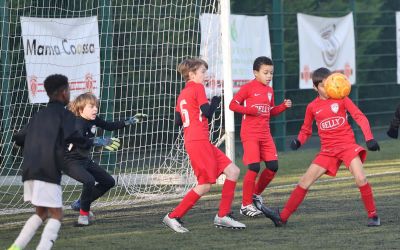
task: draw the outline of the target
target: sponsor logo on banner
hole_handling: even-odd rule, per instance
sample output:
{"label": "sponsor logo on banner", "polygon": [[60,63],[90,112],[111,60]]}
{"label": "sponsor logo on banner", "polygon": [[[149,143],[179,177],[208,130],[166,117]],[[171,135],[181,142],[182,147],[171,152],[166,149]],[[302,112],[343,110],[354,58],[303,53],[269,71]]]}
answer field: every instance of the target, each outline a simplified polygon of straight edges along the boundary
{"label": "sponsor logo on banner", "polygon": [[351,13],[343,17],[335,18],[330,18],[320,17],[302,14],[297,14],[299,43],[299,59],[300,63],[299,70],[299,87],[302,89],[308,89],[313,88],[312,79],[312,72],[318,68],[325,67],[332,71],[344,73],[353,85],[356,81],[355,70],[355,45],[354,34],[353,15]]}
{"label": "sponsor logo on banner", "polygon": [[[254,78],[252,66],[255,59],[260,56],[266,56],[271,58],[271,49],[269,31],[268,16],[260,16],[230,15],[231,46],[232,68],[232,77],[234,85],[234,91],[237,91],[239,87]],[[208,97],[214,95],[213,93],[217,92],[221,93],[222,83],[223,83],[222,52],[221,30],[220,27],[220,16],[216,14],[210,14],[204,13],[200,15],[201,37],[200,56],[209,64],[208,73],[209,75],[206,84],[206,92]],[[258,35],[254,40],[254,34]]]}
{"label": "sponsor logo on banner", "polygon": [[22,35],[27,76],[27,83],[29,94],[29,99],[31,103],[43,103],[48,102],[48,97],[44,89],[44,79],[51,74],[62,74],[68,76],[71,92],[71,99],[84,92],[91,92],[99,98],[100,90],[100,52],[98,26],[97,17],[77,18],[41,18],[21,17],[21,21]]}

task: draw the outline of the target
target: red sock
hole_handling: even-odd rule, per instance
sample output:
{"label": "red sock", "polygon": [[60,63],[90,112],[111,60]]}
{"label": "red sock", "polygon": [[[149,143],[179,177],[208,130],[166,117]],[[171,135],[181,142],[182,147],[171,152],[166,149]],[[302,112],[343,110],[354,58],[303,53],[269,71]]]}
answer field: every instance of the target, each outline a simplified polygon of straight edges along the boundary
{"label": "red sock", "polygon": [[219,217],[223,217],[230,213],[231,211],[231,207],[234,197],[234,195],[236,184],[237,183],[226,178],[222,189],[222,194],[219,209],[218,215]]}
{"label": "red sock", "polygon": [[248,169],[244,177],[243,184],[242,193],[243,191],[242,204],[242,205],[246,206],[252,204],[252,197],[254,192],[255,186],[255,181],[258,173]]}
{"label": "red sock", "polygon": [[365,210],[367,211],[369,219],[377,215],[377,213],[375,203],[373,196],[373,193],[370,185],[368,184],[370,183],[366,183],[366,184],[360,187],[359,188],[361,195],[362,200],[364,204]]}
{"label": "red sock", "polygon": [[182,218],[194,205],[200,198],[202,196],[199,196],[193,189],[188,192],[180,203],[169,215],[170,218]]}
{"label": "red sock", "polygon": [[280,214],[281,220],[284,222],[286,222],[292,213],[295,212],[304,199],[308,191],[308,190],[303,188],[298,185],[297,185],[295,189],[292,192],[288,200]]}
{"label": "red sock", "polygon": [[267,168],[265,168],[258,179],[258,180],[255,187],[255,194],[260,195],[265,189],[273,179],[276,173],[276,172],[273,171]]}
{"label": "red sock", "polygon": [[87,216],[89,216],[89,211],[85,211],[81,209],[80,210],[80,215]]}

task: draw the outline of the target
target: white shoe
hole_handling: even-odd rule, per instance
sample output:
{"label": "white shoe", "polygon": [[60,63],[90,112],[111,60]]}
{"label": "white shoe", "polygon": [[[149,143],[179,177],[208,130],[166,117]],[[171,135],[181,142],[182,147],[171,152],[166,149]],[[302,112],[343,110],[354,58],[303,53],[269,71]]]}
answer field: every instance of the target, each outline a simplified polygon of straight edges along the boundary
{"label": "white shoe", "polygon": [[217,227],[222,227],[238,229],[244,229],[246,228],[245,224],[241,223],[242,222],[237,221],[233,218],[231,214],[229,214],[223,217],[219,217],[218,214],[215,217],[214,221],[214,225]]}
{"label": "white shoe", "polygon": [[89,221],[95,220],[95,216],[93,212],[91,211],[89,211]]}
{"label": "white shoe", "polygon": [[253,203],[256,208],[261,211],[261,208],[263,204],[263,199],[261,195],[259,195],[253,194]]}
{"label": "white shoe", "polygon": [[184,224],[177,218],[170,218],[168,213],[163,219],[163,224],[167,226],[176,232],[181,233],[185,233],[190,231],[181,225]]}
{"label": "white shoe", "polygon": [[248,204],[250,205],[244,206],[242,205],[240,210],[240,214],[250,217],[254,217],[258,216],[262,214],[262,211],[258,210],[253,204]]}
{"label": "white shoe", "polygon": [[89,224],[89,216],[83,215],[79,215],[78,219],[77,226],[88,226]]}

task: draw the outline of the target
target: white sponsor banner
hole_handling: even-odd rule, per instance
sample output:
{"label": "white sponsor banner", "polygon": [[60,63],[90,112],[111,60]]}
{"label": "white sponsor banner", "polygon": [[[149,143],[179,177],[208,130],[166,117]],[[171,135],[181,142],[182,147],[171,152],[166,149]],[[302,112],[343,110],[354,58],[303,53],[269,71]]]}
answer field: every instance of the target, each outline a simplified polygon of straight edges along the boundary
{"label": "white sponsor banner", "polygon": [[61,74],[66,75],[69,79],[71,91],[71,100],[81,93],[88,92],[93,92],[98,98],[100,91],[100,52],[98,26],[97,16],[84,18],[41,18],[21,17],[22,38],[23,40],[27,85],[29,92],[29,99],[31,103],[43,103],[48,102],[48,97],[45,92],[43,84],[44,80],[48,75],[55,74]]}
{"label": "white sponsor banner", "polygon": [[351,13],[343,17],[337,18],[329,18],[313,16],[302,14],[297,14],[299,43],[300,79],[299,85],[300,89],[308,89],[313,87],[311,77],[314,70],[321,67],[325,67],[333,71],[344,73],[353,85],[356,81],[355,70],[356,66],[355,61],[355,43],[354,34],[353,15]]}
{"label": "white sponsor banner", "polygon": [[[254,79],[252,67],[255,59],[260,56],[266,56],[271,58],[271,49],[269,31],[268,16],[260,16],[230,15],[232,71],[232,79],[236,87]],[[208,72],[210,80],[210,85],[220,85],[223,79],[222,56],[222,49],[220,21],[220,17],[216,14],[205,14],[200,14],[201,34],[201,39],[200,56],[209,64],[209,68]]]}
{"label": "white sponsor banner", "polygon": [[400,84],[400,12],[396,12],[396,28],[397,46],[397,83]]}

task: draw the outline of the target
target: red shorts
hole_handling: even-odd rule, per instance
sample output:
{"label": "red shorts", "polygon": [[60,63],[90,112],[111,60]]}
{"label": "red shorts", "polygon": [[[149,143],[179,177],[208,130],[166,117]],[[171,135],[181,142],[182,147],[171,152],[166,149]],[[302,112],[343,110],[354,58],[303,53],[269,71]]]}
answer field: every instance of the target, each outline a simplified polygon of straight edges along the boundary
{"label": "red shorts", "polygon": [[338,170],[342,162],[343,162],[347,169],[349,167],[351,162],[356,156],[360,156],[361,162],[364,162],[366,158],[367,154],[366,150],[362,147],[356,144],[349,144],[349,145],[331,150],[321,150],[313,161],[313,163],[318,165],[327,170],[326,174],[330,176],[336,176]]}
{"label": "red shorts", "polygon": [[216,179],[220,176],[228,165],[233,162],[220,150],[208,141],[191,141],[185,144],[185,148],[188,154],[192,167],[197,178],[198,184],[212,184],[216,183]]}
{"label": "red shorts", "polygon": [[253,140],[242,141],[244,153],[243,156],[243,161],[244,165],[248,165],[252,163],[257,163],[263,161],[271,161],[278,160],[278,157],[276,147],[272,137],[271,138],[271,139],[261,141]]}

